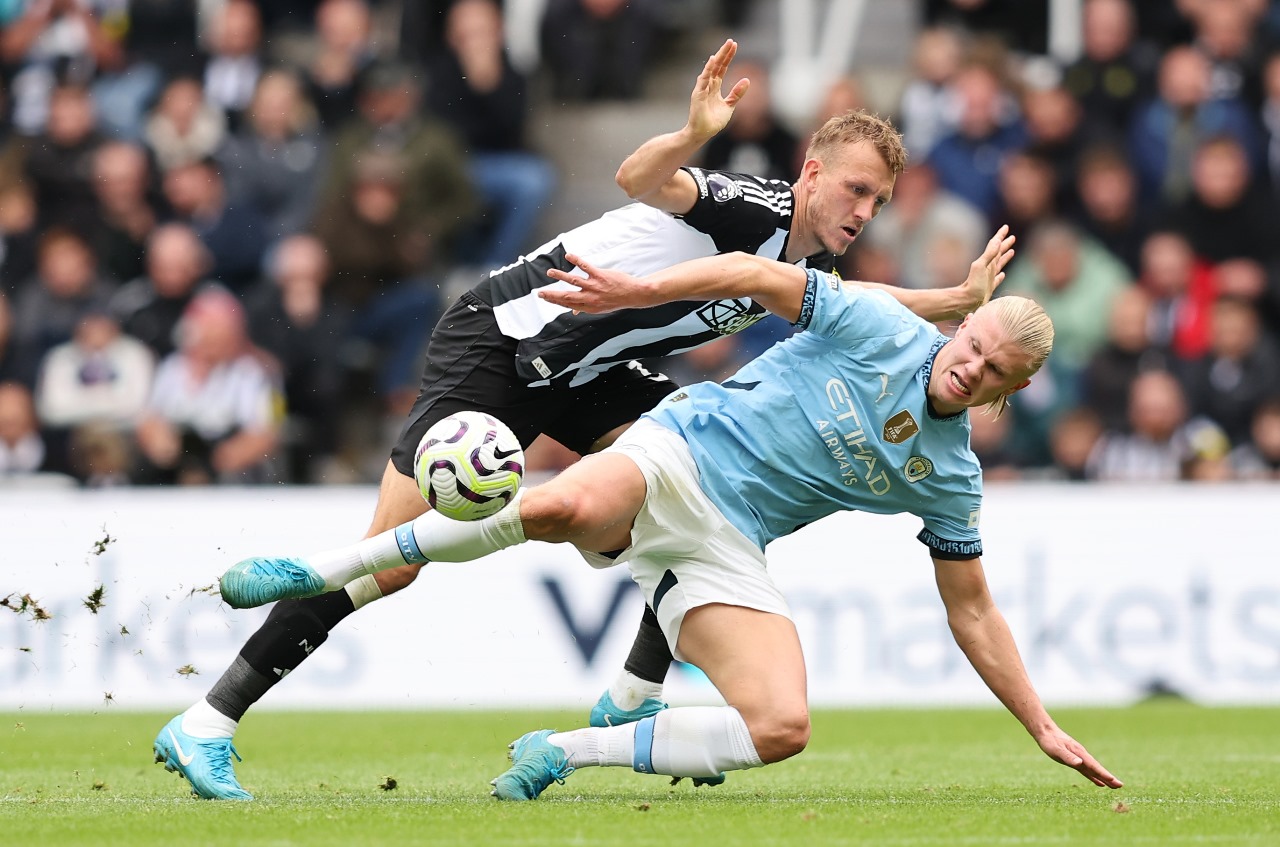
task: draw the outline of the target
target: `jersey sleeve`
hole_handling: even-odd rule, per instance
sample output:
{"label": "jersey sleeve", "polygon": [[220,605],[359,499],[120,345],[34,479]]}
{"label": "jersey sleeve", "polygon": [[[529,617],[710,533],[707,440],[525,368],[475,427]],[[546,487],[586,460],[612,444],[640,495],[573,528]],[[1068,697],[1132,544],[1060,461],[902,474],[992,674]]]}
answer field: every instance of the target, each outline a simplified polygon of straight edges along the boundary
{"label": "jersey sleeve", "polygon": [[838,275],[809,268],[807,272],[806,288],[799,316],[794,326],[831,340],[853,341],[872,337],[893,335],[911,326],[911,322],[923,323],[886,293],[843,283]]}
{"label": "jersey sleeve", "polygon": [[680,217],[690,226],[712,237],[720,252],[742,251],[755,254],[764,243],[790,228],[793,197],[791,187],[785,182],[752,176],[686,166],[685,170],[693,177],[699,193],[692,208]]}
{"label": "jersey sleeve", "polygon": [[929,548],[932,557],[943,560],[966,560],[981,557],[983,550],[979,527],[981,512],[981,471],[975,460],[971,473],[957,473],[954,478],[965,481],[955,491],[942,493],[934,498],[934,507],[929,513],[922,515],[924,526],[916,538]]}

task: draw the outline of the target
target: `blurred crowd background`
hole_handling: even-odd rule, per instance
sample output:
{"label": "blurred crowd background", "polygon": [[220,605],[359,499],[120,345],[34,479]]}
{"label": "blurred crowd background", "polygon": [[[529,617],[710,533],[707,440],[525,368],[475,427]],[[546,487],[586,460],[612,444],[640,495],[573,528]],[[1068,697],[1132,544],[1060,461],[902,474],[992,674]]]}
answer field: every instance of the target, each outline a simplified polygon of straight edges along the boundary
{"label": "blurred crowd background", "polygon": [[[1039,299],[1056,323],[1058,343],[1046,369],[999,420],[973,414],[973,441],[989,480],[1267,480],[1280,474],[1280,4],[1257,0],[924,0],[878,6],[884,28],[850,0],[262,0],[0,0],[0,484],[110,485],[264,483],[334,484],[375,482],[418,387],[422,351],[436,318],[456,293],[562,230],[626,200],[619,192],[581,203],[582,185],[607,180],[635,143],[600,151],[611,127],[659,113],[635,140],[679,127],[696,70],[726,36],[742,45],[732,76],[754,80],[730,127],[707,146],[697,164],[789,180],[799,171],[809,132],[832,113],[865,106],[895,120],[911,157],[890,204],[840,264],[844,276],[923,288],[958,283],[997,225],[1010,223],[1020,244],[1003,290]],[[722,378],[790,330],[776,318],[658,366],[680,382]],[[815,9],[853,27],[810,36],[826,74],[797,73],[795,22],[816,23]],[[544,440],[529,452],[533,469],[561,468],[575,456]]]}

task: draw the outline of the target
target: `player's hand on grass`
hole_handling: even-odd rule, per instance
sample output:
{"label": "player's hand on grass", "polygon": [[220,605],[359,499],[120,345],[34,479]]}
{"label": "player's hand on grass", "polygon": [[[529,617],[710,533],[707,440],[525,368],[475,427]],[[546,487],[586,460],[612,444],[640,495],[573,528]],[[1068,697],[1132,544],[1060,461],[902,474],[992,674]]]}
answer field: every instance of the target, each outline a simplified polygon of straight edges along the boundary
{"label": "player's hand on grass", "polygon": [[657,301],[645,295],[651,289],[643,280],[621,271],[602,269],[588,263],[575,254],[566,254],[567,260],[576,266],[586,277],[565,272],[556,268],[550,268],[547,272],[549,277],[573,285],[574,289],[540,289],[537,294],[546,301],[580,312],[595,314],[627,308],[638,308],[652,305]]}
{"label": "player's hand on grass", "polygon": [[697,138],[708,139],[720,132],[728,123],[737,104],[749,87],[749,80],[745,78],[738,80],[727,95],[722,94],[722,85],[729,66],[737,50],[737,43],[730,38],[708,60],[696,82],[691,97],[688,128]]}
{"label": "player's hand on grass", "polygon": [[986,303],[1005,278],[1004,269],[1015,253],[1013,246],[1017,237],[1010,234],[1008,225],[1003,225],[989,241],[982,255],[971,264],[968,277],[961,286],[972,304],[967,311],[971,311]]}
{"label": "player's hand on grass", "polygon": [[1120,788],[1124,783],[1114,776],[1094,758],[1083,745],[1057,727],[1053,727],[1051,730],[1036,739],[1043,751],[1054,760],[1078,771],[1098,787]]}

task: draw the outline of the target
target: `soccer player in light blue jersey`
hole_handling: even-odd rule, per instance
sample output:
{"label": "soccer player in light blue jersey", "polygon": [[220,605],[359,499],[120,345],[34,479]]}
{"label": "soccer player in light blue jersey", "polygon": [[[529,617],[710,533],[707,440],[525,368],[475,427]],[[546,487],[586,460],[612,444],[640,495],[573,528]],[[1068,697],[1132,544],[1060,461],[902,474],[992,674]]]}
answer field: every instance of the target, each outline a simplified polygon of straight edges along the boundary
{"label": "soccer player in light blue jersey", "polygon": [[[223,599],[237,608],[334,589],[369,573],[410,562],[467,561],[530,539],[572,543],[585,551],[618,551],[654,610],[675,657],[700,666],[725,698],[725,707],[671,708],[632,724],[570,731],[535,730],[512,742],[512,767],[492,782],[495,797],[530,800],[580,767],[625,765],[639,772],[703,778],[783,760],[804,750],[810,735],[803,655],[786,603],[767,572],[764,550],[768,542],[836,511],[909,512],[923,518],[920,540],[928,547],[953,636],[984,681],[1052,759],[1077,770],[1097,786],[1117,788],[1123,784],[1053,722],[1033,688],[1005,622],[987,589],[980,557],[981,468],[969,447],[969,409],[982,406],[999,415],[1009,396],[1027,385],[1053,347],[1053,326],[1039,305],[1022,297],[1001,297],[968,314],[951,340],[880,292],[846,284],[834,275],[741,253],[698,259],[640,279],[573,260],[585,277],[550,271],[562,284],[539,295],[566,308],[598,312],[684,299],[748,296],[801,329],[721,384],[703,383],[673,392],[607,450],[584,459],[544,485],[528,489],[499,514],[475,523],[458,523],[433,512],[352,547],[299,559],[249,559],[231,568],[221,579]],[[1002,228],[973,267],[998,282],[1013,251],[1013,238]]]}

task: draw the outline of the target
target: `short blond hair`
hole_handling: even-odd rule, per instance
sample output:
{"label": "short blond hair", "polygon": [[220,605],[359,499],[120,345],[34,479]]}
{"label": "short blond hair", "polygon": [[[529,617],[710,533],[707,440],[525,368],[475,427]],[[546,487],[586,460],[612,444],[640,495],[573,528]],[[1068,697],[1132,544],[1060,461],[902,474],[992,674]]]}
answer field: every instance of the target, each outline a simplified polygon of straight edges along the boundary
{"label": "short blond hair", "polygon": [[864,141],[870,143],[889,167],[896,178],[906,167],[907,155],[900,132],[887,120],[864,110],[855,110],[836,115],[827,120],[812,136],[806,152],[806,159],[826,160],[841,151],[847,146]]}
{"label": "short blond hair", "polygon": [[[995,298],[980,309],[991,310],[1007,336],[1027,357],[1024,376],[1028,378],[1038,372],[1051,352],[1054,340],[1054,328],[1052,322],[1042,307],[1031,299],[1014,295]],[[1001,395],[986,406],[985,411],[997,419],[1002,415],[1008,404],[1008,395]]]}

